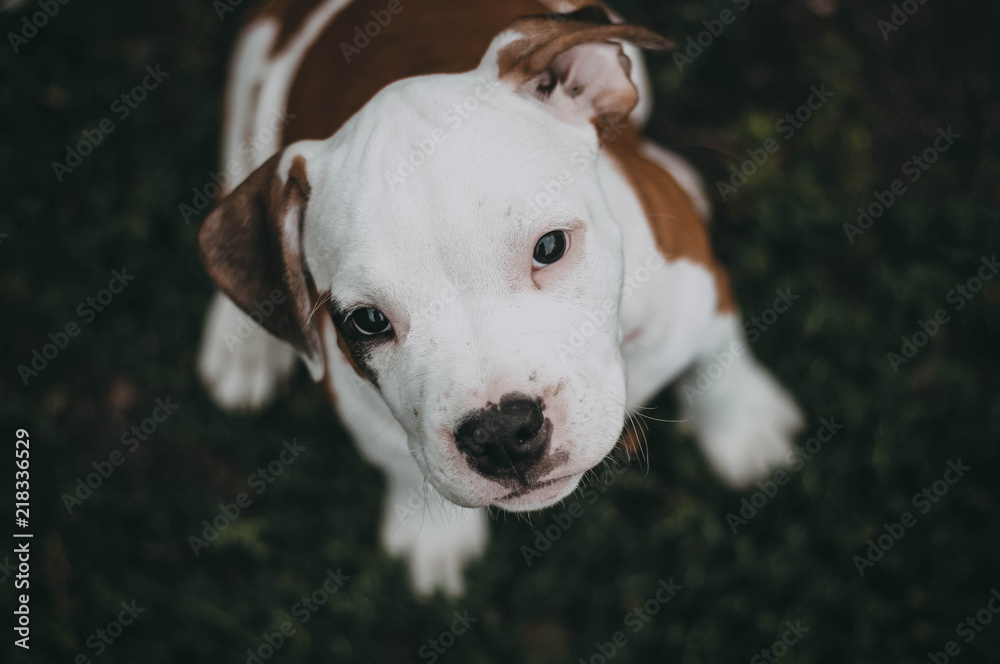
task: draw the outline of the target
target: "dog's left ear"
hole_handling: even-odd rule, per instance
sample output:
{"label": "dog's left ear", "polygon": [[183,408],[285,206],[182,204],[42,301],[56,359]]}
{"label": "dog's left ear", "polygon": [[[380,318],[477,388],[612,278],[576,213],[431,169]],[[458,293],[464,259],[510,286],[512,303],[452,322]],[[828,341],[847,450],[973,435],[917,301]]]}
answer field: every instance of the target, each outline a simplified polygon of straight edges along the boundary
{"label": "dog's left ear", "polygon": [[599,6],[589,6],[568,14],[550,14],[525,17],[517,20],[497,37],[496,61],[500,79],[515,85],[520,93],[542,100],[558,117],[580,124],[598,121],[617,122],[629,114],[638,102],[638,91],[630,79],[631,63],[617,40],[630,42],[642,48],[661,50],[673,48],[673,42],[642,27],[624,23],[613,23],[605,11]]}
{"label": "dog's left ear", "polygon": [[317,297],[305,264],[302,248],[302,228],[311,191],[309,171],[317,141],[302,141],[293,144],[271,157],[224,198],[206,219],[198,235],[202,261],[220,290],[263,327],[298,350],[314,379],[319,380],[325,373],[325,358],[319,332],[312,316]]}

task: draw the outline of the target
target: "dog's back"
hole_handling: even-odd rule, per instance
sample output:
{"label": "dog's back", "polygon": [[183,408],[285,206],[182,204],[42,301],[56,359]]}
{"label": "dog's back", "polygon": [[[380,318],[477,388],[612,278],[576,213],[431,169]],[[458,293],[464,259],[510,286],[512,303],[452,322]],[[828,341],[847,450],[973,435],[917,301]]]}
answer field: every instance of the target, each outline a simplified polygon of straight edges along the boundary
{"label": "dog's back", "polygon": [[262,5],[244,27],[231,64],[224,122],[223,165],[236,160],[244,177],[282,147],[299,140],[328,138],[383,87],[401,78],[438,73],[457,73],[475,68],[495,35],[519,16],[547,13],[554,9],[536,0],[501,0],[478,2],[463,0],[271,0]]}

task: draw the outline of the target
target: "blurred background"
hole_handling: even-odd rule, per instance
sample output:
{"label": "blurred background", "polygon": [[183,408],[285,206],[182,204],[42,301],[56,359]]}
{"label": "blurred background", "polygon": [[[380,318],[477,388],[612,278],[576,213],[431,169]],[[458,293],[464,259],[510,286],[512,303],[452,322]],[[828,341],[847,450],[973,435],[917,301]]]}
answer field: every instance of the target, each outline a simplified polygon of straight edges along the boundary
{"label": "blurred background", "polygon": [[[719,205],[712,232],[746,316],[761,315],[784,288],[800,298],[753,341],[753,349],[799,399],[810,421],[801,446],[828,421],[844,425],[775,490],[728,491],[713,477],[693,441],[668,422],[650,422],[648,458],[606,476],[592,504],[580,494],[528,520],[498,515],[487,554],[467,572],[467,596],[421,603],[410,594],[403,565],[381,552],[375,537],[385,481],[357,455],[325,399],[300,370],[285,397],[256,417],[227,416],[210,402],[193,371],[205,308],[214,289],[197,258],[196,235],[203,213],[188,219],[181,212],[216,169],[226,57],[252,2],[67,2],[32,36],[22,21],[40,10],[38,1],[0,15],[5,44],[0,47],[0,273],[3,477],[12,477],[13,431],[22,425],[32,433],[32,650],[13,649],[15,662],[248,662],[434,662],[491,663],[626,662],[1000,662],[1000,617],[990,611],[991,592],[1000,587],[996,448],[1000,426],[1000,279],[974,280],[1000,249],[1000,71],[1000,5],[969,0],[625,1],[612,3],[623,16],[674,38],[684,59],[665,53],[648,56],[657,99],[647,134],[689,155],[705,173]],[[239,518],[195,557],[188,540],[242,491],[254,499]],[[574,502],[584,511],[529,567],[523,551]],[[249,483],[292,439],[307,449],[258,495]],[[773,135],[781,147],[734,192],[717,187]],[[775,124],[807,102],[813,85],[833,95],[786,139]],[[14,603],[12,539],[0,549],[0,599],[10,622]],[[66,173],[66,146],[94,136],[107,117],[115,129]],[[115,101],[157,66],[167,75],[132,109]],[[301,601],[339,571],[347,578],[324,604],[303,614]],[[88,494],[77,483],[110,461],[123,461]],[[286,621],[296,629],[268,659],[266,644]],[[876,205],[897,179],[907,188],[881,215]],[[680,588],[666,605],[646,602],[669,579]],[[666,421],[678,413],[667,392],[649,413]],[[933,146],[940,130],[954,135],[946,151],[911,161]],[[465,633],[447,638],[456,611],[476,619]],[[109,300],[101,294],[116,273],[128,284]],[[708,30],[726,9],[736,18],[716,36]],[[143,611],[119,631],[122,602]],[[944,481],[950,462],[969,467],[953,485]],[[928,339],[922,331],[940,309],[948,317]],[[12,483],[5,480],[0,504],[12,514]],[[883,546],[907,511],[916,521]],[[859,228],[859,206],[874,217]],[[51,343],[55,357],[35,359]]]}

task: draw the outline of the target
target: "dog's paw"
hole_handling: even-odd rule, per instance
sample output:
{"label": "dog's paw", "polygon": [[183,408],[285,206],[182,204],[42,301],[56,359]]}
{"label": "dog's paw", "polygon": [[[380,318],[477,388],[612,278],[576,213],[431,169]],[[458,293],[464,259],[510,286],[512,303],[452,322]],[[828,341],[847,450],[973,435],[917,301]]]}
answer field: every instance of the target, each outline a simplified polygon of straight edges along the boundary
{"label": "dog's paw", "polygon": [[731,379],[706,391],[704,397],[684,407],[690,419],[689,423],[715,472],[732,487],[741,488],[765,477],[775,469],[790,465],[794,439],[804,426],[804,418],[793,398],[781,387],[770,373],[756,362],[750,360],[742,367],[733,368]]}
{"label": "dog's paw", "polygon": [[472,561],[482,555],[488,539],[488,526],[483,509],[462,508],[454,505],[427,505],[425,509],[416,510],[402,519],[390,509],[382,522],[382,540],[387,552],[405,560],[414,592],[418,597],[427,598],[439,589],[452,598],[464,594],[464,569]]}
{"label": "dog's paw", "polygon": [[209,393],[220,406],[229,411],[250,411],[262,409],[276,396],[278,389],[288,378],[294,368],[296,355],[291,346],[275,338],[251,319],[226,297],[219,292],[210,305],[198,359],[198,372]]}

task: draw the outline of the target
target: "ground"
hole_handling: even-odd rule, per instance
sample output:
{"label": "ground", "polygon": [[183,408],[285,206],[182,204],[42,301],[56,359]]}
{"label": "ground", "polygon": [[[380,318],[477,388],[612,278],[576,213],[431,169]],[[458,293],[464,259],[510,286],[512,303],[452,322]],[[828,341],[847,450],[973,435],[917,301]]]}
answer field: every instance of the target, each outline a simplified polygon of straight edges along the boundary
{"label": "ground", "polygon": [[[28,2],[22,10],[0,14],[0,99],[4,112],[0,160],[0,299],[4,313],[2,432],[11,449],[17,426],[31,438],[31,651],[14,648],[16,662],[363,662],[557,663],[562,662],[852,662],[1000,662],[1000,621],[987,607],[1000,586],[996,444],[1000,422],[1000,283],[988,266],[1000,248],[1000,114],[996,4],[907,0],[894,4],[856,0],[619,2],[619,13],[676,39],[679,53],[650,57],[657,102],[647,133],[684,151],[704,170],[719,209],[712,232],[745,316],[759,319],[752,348],[800,400],[809,422],[797,465],[778,482],[735,492],[717,482],[693,443],[670,422],[650,421],[647,460],[602,472],[588,490],[529,520],[496,514],[488,552],[469,570],[467,596],[420,603],[407,589],[404,568],[375,544],[384,479],[358,457],[324,398],[301,371],[284,397],[260,416],[232,417],[216,409],[194,376],[195,352],[212,286],[197,258],[196,235],[203,213],[189,214],[217,168],[224,61],[249,3],[198,2]],[[7,612],[18,594],[12,542],[0,549],[0,597]],[[283,441],[305,448],[269,484],[259,470],[278,458]],[[195,554],[190,541],[218,516],[225,529]],[[134,108],[117,99],[145,79],[150,90]],[[649,414],[667,421],[678,411],[666,393]],[[768,314],[779,289],[796,297],[786,313]],[[46,5],[53,15],[35,32],[22,22]],[[86,139],[98,144],[77,162],[66,150]],[[241,500],[240,516],[228,525],[218,506]],[[301,603],[314,590],[323,605]],[[113,298],[99,295],[115,279]]]}

